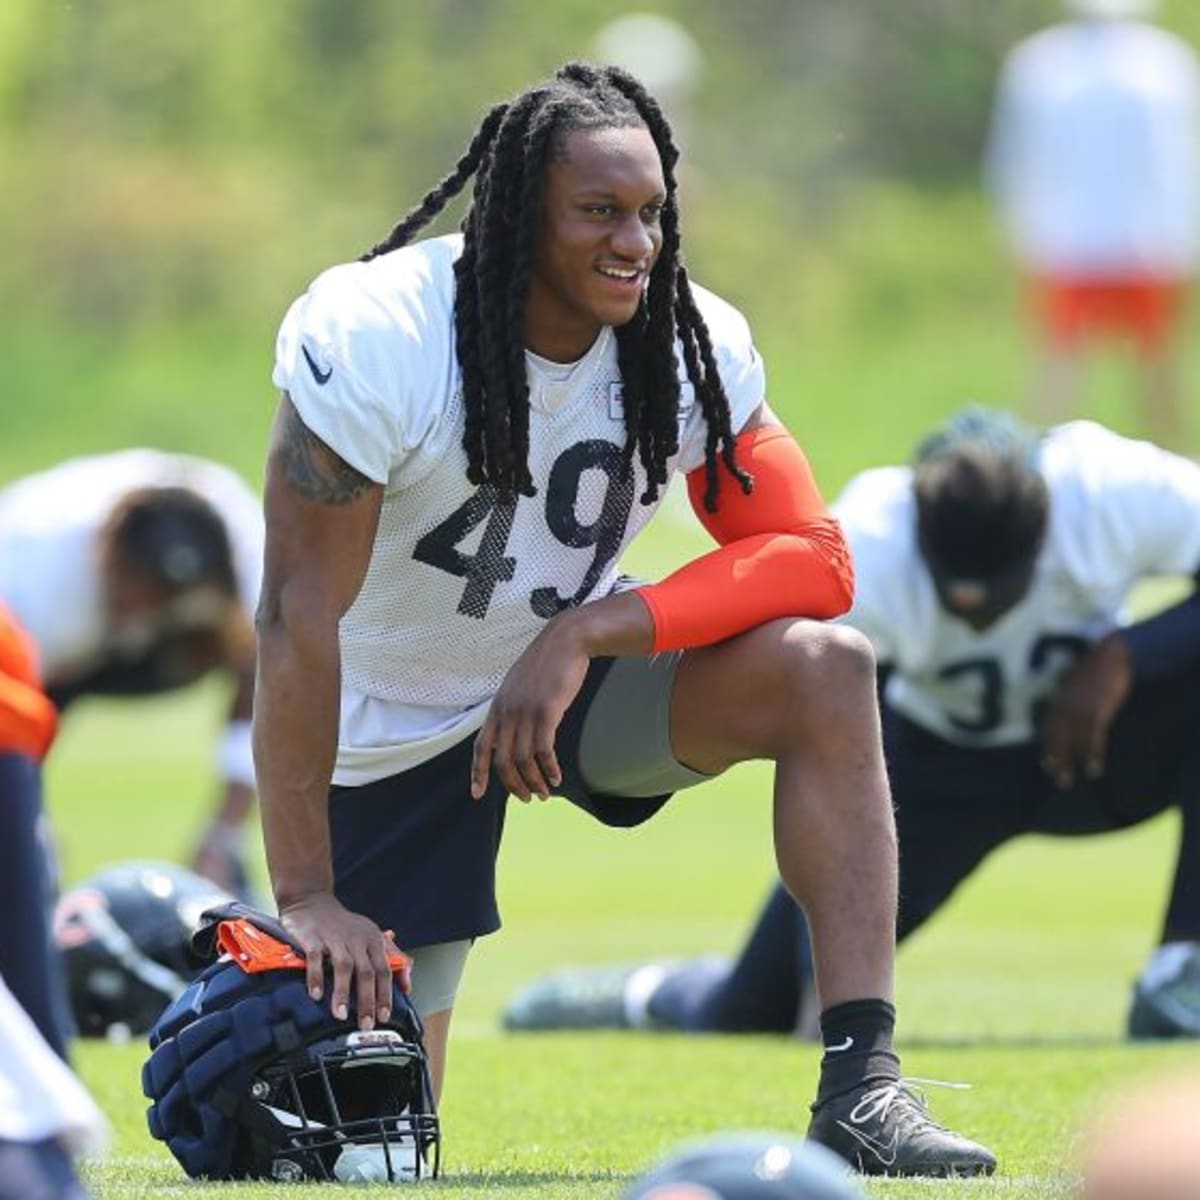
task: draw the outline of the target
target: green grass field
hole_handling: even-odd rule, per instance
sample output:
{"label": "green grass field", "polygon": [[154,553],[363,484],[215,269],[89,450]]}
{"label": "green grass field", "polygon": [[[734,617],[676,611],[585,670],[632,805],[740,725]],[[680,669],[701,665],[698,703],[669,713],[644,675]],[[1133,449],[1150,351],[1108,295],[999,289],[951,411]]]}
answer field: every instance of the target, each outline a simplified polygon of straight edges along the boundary
{"label": "green grass field", "polygon": [[[426,1189],[449,1198],[493,1196],[514,1200],[615,1198],[628,1177],[679,1140],[731,1127],[802,1130],[817,1075],[813,1047],[777,1038],[691,1038],[630,1034],[507,1037],[498,1031],[497,1015],[515,987],[553,966],[735,949],[772,878],[768,769],[748,766],[679,798],[650,825],[634,833],[601,829],[559,802],[513,807],[502,865],[503,931],[479,945],[468,968],[455,1020],[444,1120],[445,1178]],[[937,1116],[991,1144],[1001,1156],[1002,1171],[992,1182],[879,1182],[867,1189],[872,1196],[1056,1197],[1069,1195],[1071,1151],[1092,1107],[1139,1076],[1200,1055],[1196,1047],[1125,1045],[1120,1035],[1131,982],[1155,936],[1173,853],[1174,823],[1170,816],[1129,833],[1068,842],[1028,839],[995,856],[936,921],[904,948],[899,961],[900,1045],[909,1074],[971,1083],[971,1091],[932,1091]],[[48,788],[68,884],[105,862],[137,856],[176,857],[184,852],[209,800],[209,733],[219,722],[220,696],[203,686],[182,697],[117,705],[88,702],[68,722],[49,771]],[[138,1079],[143,1047],[82,1043],[76,1063],[115,1127],[112,1151],[87,1171],[96,1195],[115,1199],[203,1194],[146,1133]],[[278,1196],[277,1186],[245,1185],[222,1189],[220,1195]],[[288,1188],[288,1196],[328,1195],[316,1186]]]}

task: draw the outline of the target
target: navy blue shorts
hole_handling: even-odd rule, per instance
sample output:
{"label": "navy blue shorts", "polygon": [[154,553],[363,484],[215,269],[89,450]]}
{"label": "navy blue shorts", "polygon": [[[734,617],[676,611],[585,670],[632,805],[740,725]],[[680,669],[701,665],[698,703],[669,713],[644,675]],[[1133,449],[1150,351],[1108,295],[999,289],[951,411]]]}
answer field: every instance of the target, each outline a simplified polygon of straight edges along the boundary
{"label": "navy blue shorts", "polygon": [[[474,738],[470,736],[436,757],[399,774],[363,786],[331,788],[329,809],[336,896],[346,907],[393,931],[402,949],[467,939],[495,932],[501,926],[495,893],[495,863],[502,836],[507,797],[504,787],[493,777],[484,798],[476,802],[469,793]],[[565,714],[556,738],[556,752],[564,778],[556,793],[608,826],[630,827],[646,821],[666,803],[670,795],[639,798],[594,795],[583,782],[578,763],[580,733],[590,704],[614,660],[600,657],[592,662],[580,692]]]}

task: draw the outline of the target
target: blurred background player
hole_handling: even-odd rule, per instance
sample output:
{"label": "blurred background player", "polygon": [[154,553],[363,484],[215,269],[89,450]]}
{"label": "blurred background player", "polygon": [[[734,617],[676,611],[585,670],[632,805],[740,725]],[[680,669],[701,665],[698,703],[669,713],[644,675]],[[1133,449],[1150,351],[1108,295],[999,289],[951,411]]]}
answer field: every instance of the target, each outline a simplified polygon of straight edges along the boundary
{"label": "blurred background player", "polygon": [[107,1129],[93,1102],[64,1061],[66,1036],[48,927],[49,884],[45,856],[39,847],[40,797],[40,764],[55,734],[56,710],[41,689],[33,644],[9,612],[0,604],[0,911],[4,912],[0,927],[0,1200],[80,1200],[84,1195],[70,1157],[75,1151],[100,1149]]}
{"label": "blurred background player", "polygon": [[77,1176],[73,1160],[76,1153],[98,1154],[108,1139],[108,1124],[85,1088],[67,1064],[56,1055],[22,1006],[16,1002],[4,979],[0,977],[0,1200],[84,1200],[86,1193]]}
{"label": "blurred background player", "polygon": [[[901,866],[898,935],[902,940],[929,918],[993,849],[1024,833],[1076,836],[1125,828],[1177,806],[1181,819],[1179,853],[1160,941],[1136,985],[1127,1028],[1132,1037],[1200,1037],[1200,750],[1193,717],[1200,688],[1200,592],[1135,625],[1119,624],[1132,587],[1149,576],[1195,576],[1200,566],[1200,466],[1145,442],[1130,441],[1088,421],[1053,428],[1041,441],[1003,414],[969,409],[921,444],[914,466],[868,470],[851,481],[834,507],[855,556],[856,603],[846,619],[871,637],[880,665],[884,740],[897,816]],[[782,886],[772,893],[736,963],[717,957],[679,963],[557,972],[516,996],[504,1016],[512,1029],[646,1025],[702,1031],[794,1031],[805,1027],[815,978],[804,917]]]}
{"label": "blurred background player", "polygon": [[1006,58],[998,85],[986,171],[1014,253],[1028,281],[1042,348],[1034,403],[1041,422],[1056,421],[1077,411],[1085,347],[1097,334],[1121,334],[1135,345],[1143,425],[1148,434],[1169,447],[1182,449],[1188,429],[1177,377],[1178,331],[1184,302],[1195,268],[1200,217],[1197,152],[1200,135],[1200,74],[1194,52],[1177,36],[1132,18],[1153,11],[1153,0],[1067,0],[1075,19],[1043,31],[1017,45]]}
{"label": "blurred background player", "polygon": [[41,1037],[61,1057],[66,1058],[67,1022],[49,929],[52,886],[47,856],[43,851],[41,765],[56,732],[58,714],[42,688],[34,644],[10,612],[0,603],[0,910],[5,915],[0,927],[0,976],[39,1030]]}
{"label": "blurred background player", "polygon": [[245,817],[255,797],[250,725],[255,655],[253,621],[262,569],[263,531],[260,500],[234,472],[213,462],[140,448],[69,460],[0,490],[0,596],[34,638],[48,695],[61,710],[83,696],[147,696],[187,686],[215,669],[228,677],[233,693],[228,722],[216,755],[223,788],[214,817],[191,854],[196,870],[231,890],[244,892],[247,885],[240,850]]}

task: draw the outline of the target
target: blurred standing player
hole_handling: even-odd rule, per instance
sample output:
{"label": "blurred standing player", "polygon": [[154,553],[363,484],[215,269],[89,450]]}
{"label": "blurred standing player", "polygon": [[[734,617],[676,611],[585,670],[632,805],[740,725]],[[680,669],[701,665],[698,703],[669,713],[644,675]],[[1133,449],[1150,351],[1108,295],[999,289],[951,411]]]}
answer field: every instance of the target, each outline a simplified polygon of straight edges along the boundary
{"label": "blurred standing player", "polygon": [[41,689],[33,643],[7,610],[0,604],[0,906],[5,918],[0,924],[0,1200],[79,1200],[83,1195],[70,1158],[73,1151],[100,1148],[106,1127],[94,1104],[65,1062],[65,1038],[58,1019],[60,1008],[52,999],[57,977],[52,967],[45,858],[39,850],[40,766],[58,725],[54,707]]}
{"label": "blurred standing player", "polygon": [[100,1152],[107,1140],[108,1125],[85,1088],[67,1064],[56,1056],[24,1009],[15,1000],[4,978],[0,978],[0,1200],[84,1200],[87,1194],[78,1179],[72,1159],[75,1154]]}
{"label": "blurred standing player", "polygon": [[[872,469],[853,479],[834,507],[851,546],[857,569],[856,599],[848,620],[872,639],[883,676],[883,728],[900,844],[899,938],[905,938],[931,917],[992,850],[1023,833],[1082,836],[1128,827],[1177,806],[1182,833],[1171,894],[1158,946],[1136,986],[1128,1024],[1131,1037],[1200,1037],[1200,747],[1195,734],[1196,697],[1200,692],[1200,592],[1135,625],[1119,623],[1129,593],[1139,580],[1158,575],[1195,576],[1200,572],[1200,466],[1144,442],[1132,442],[1090,422],[1072,422],[1036,439],[1005,415],[969,409],[921,445],[915,466]],[[509,1007],[505,1022],[514,1029],[644,1025],[700,1031],[789,1032],[803,1027],[814,975],[805,917],[782,888],[775,889],[736,963],[713,957],[681,963],[562,971],[529,986]]]}
{"label": "blurred standing player", "polygon": [[1047,423],[1071,414],[1076,405],[1086,344],[1103,333],[1121,334],[1135,344],[1144,424],[1148,434],[1164,445],[1180,449],[1188,432],[1177,376],[1178,328],[1195,268],[1200,227],[1200,73],[1194,52],[1175,35],[1131,18],[1153,10],[1152,0],[1067,0],[1076,19],[1038,33],[1017,46],[1006,59],[1000,79],[987,158],[988,179],[1017,258],[1027,276],[1042,343],[1043,361],[1035,396],[1040,418]]}
{"label": "blurred standing player", "polygon": [[[327,270],[290,309],[278,338],[275,382],[283,391],[267,467],[267,564],[260,615],[255,747],[268,862],[281,917],[308,954],[310,990],[324,995],[324,960],[332,964],[331,1010],[370,1029],[390,994],[385,928],[414,956],[413,985],[439,1090],[453,1003],[471,940],[498,928],[493,875],[507,797],[562,796],[608,825],[638,825],[678,790],[752,757],[776,762],[776,844],[781,873],[811,914],[828,1043],[811,1132],[868,1169],[930,1174],[990,1172],[991,1153],[932,1122],[901,1082],[892,1045],[895,839],[879,740],[871,649],[857,633],[797,617],[829,618],[849,607],[853,577],[839,528],[829,517],[800,449],[765,406],[763,369],[742,315],[692,283],[680,261],[674,141],[655,100],[626,72],[575,63],[489,112],[457,165],[365,260]],[[722,547],[652,587],[622,586],[617,557],[654,513],[675,471],[686,472],[694,507]],[[408,243],[475,176],[462,235]]]}
{"label": "blurred standing player", "polygon": [[34,644],[10,612],[0,603],[0,910],[6,915],[0,930],[0,975],[37,1026],[43,1038],[60,1057],[66,1058],[66,1037],[61,1027],[65,1001],[54,993],[58,977],[53,968],[49,918],[52,887],[40,841],[41,803],[40,766],[57,730],[57,712],[42,688]]}
{"label": "blurred standing player", "polygon": [[140,449],[76,458],[12,483],[0,492],[0,595],[34,638],[48,695],[61,710],[84,695],[143,696],[182,688],[215,669],[230,677],[234,692],[229,719],[216,756],[223,789],[217,812],[193,854],[195,869],[230,890],[246,891],[240,848],[245,818],[255,796],[250,726],[254,667],[253,615],[261,576],[263,539],[261,503],[233,471],[209,461]]}

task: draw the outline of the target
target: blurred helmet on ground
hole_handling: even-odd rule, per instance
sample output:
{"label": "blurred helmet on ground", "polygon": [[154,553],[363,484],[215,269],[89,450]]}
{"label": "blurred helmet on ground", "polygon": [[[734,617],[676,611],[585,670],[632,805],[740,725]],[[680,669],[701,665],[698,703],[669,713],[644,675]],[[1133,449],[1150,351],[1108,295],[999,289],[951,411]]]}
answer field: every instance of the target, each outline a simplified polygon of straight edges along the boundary
{"label": "blurred helmet on ground", "polygon": [[684,1146],[655,1164],[635,1180],[623,1196],[623,1200],[858,1200],[863,1196],[844,1161],[824,1147],[791,1134],[762,1131],[720,1134]]}
{"label": "blurred helmet on ground", "polygon": [[189,958],[189,942],[203,910],[230,901],[233,897],[209,880],[173,863],[135,860],[110,865],[62,895],[54,912],[54,939],[62,955],[72,1015],[81,1036],[118,1038],[146,1033],[163,1010],[185,989],[201,968]]}

